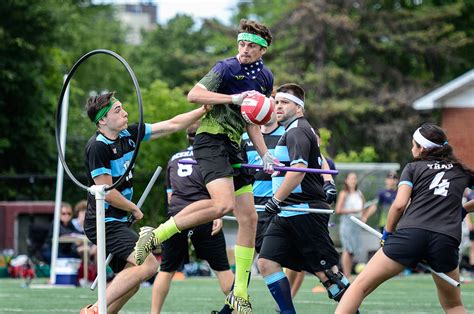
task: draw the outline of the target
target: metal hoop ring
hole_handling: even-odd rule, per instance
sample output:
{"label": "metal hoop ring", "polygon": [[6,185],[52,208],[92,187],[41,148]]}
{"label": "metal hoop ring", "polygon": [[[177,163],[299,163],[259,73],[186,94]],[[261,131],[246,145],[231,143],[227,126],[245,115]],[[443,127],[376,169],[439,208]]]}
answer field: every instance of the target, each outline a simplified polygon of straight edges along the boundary
{"label": "metal hoop ring", "polygon": [[139,148],[141,141],[141,135],[144,127],[143,120],[143,113],[142,100],[139,85],[134,72],[124,58],[112,51],[103,49],[98,49],[89,52],[82,56],[73,66],[69,72],[64,82],[58,102],[56,117],[56,144],[58,151],[58,156],[65,171],[70,178],[76,185],[85,190],[90,188],[83,184],[72,174],[65,160],[60,141],[61,121],[61,115],[64,96],[68,85],[77,69],[82,63],[90,57],[97,54],[105,54],[113,57],[119,61],[126,69],[133,82],[138,103],[139,118],[138,127],[138,132],[136,140],[136,146],[129,165],[120,178],[110,186],[106,187],[105,191],[112,190],[122,183],[125,178],[134,166],[135,160],[138,154]]}

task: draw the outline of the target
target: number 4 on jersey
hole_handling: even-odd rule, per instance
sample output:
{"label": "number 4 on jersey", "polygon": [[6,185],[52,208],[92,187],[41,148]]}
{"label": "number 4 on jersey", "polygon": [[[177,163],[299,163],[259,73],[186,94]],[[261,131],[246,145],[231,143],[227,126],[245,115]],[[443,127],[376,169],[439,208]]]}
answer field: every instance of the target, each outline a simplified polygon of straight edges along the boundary
{"label": "number 4 on jersey", "polygon": [[445,172],[439,172],[432,181],[429,187],[430,190],[434,188],[434,194],[436,195],[447,196],[448,190],[450,184],[447,179],[442,179],[443,175],[444,177]]}

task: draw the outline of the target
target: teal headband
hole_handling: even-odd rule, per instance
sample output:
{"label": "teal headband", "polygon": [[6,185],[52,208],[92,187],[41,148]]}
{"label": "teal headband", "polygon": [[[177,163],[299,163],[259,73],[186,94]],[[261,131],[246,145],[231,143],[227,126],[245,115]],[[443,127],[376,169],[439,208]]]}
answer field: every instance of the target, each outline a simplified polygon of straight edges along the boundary
{"label": "teal headband", "polygon": [[255,34],[247,33],[239,33],[237,37],[237,41],[246,41],[254,43],[259,45],[263,47],[268,47],[268,45],[267,41],[263,38]]}
{"label": "teal headband", "polygon": [[108,104],[97,112],[94,122],[95,123],[97,124],[108,112],[112,107],[114,103],[118,101],[119,100],[114,97],[111,97]]}

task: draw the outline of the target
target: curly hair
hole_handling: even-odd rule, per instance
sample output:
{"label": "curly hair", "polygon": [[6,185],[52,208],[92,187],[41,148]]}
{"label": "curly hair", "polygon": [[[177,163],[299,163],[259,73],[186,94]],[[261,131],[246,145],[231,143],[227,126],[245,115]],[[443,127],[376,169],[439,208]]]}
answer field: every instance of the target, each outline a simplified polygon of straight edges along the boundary
{"label": "curly hair", "polygon": [[267,41],[269,47],[273,38],[269,29],[264,25],[252,20],[242,19],[241,18],[238,33],[242,33],[244,32],[253,34],[258,35]]}

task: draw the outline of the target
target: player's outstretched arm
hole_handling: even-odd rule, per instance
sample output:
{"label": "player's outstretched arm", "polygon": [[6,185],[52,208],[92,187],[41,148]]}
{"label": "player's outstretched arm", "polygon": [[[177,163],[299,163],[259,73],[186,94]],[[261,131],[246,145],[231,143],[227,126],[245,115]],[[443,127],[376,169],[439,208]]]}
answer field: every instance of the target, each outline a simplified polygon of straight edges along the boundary
{"label": "player's outstretched arm", "polygon": [[230,104],[241,105],[245,97],[252,92],[245,92],[238,94],[230,95],[213,92],[208,90],[203,84],[197,83],[190,91],[187,96],[187,100],[192,103],[201,104],[217,105],[222,104]]}
{"label": "player's outstretched arm", "polygon": [[204,114],[208,111],[207,106],[202,106],[196,109],[176,116],[168,120],[157,122],[151,125],[152,130],[151,139],[153,139],[179,131],[185,129],[201,118]]}
{"label": "player's outstretched arm", "polygon": [[[132,202],[128,200],[116,189],[112,189],[107,193],[105,197],[105,201],[115,207],[123,210],[129,212],[131,212],[137,222],[143,218],[143,214],[139,208]],[[106,185],[110,186],[113,184],[112,180],[112,176],[103,174],[105,175],[100,175],[94,178],[95,185]]]}

